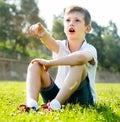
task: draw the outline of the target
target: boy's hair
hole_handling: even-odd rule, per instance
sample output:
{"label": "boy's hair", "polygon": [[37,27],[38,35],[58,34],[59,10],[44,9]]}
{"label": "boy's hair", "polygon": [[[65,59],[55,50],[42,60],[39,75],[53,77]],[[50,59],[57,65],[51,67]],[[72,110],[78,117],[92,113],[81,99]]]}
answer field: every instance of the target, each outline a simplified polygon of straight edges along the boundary
{"label": "boy's hair", "polygon": [[74,12],[79,12],[83,14],[84,15],[85,25],[87,25],[91,24],[91,16],[88,10],[82,7],[75,5],[71,5],[73,6],[70,6],[64,9],[64,14],[68,14]]}

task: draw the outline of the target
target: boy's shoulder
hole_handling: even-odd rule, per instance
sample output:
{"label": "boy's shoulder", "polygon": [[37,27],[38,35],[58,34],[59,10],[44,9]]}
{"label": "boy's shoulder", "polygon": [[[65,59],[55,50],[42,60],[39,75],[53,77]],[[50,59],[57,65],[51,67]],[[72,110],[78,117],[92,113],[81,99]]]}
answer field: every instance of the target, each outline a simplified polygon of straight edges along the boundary
{"label": "boy's shoulder", "polygon": [[92,52],[90,51],[94,52],[98,52],[97,51],[94,45],[93,45],[89,43],[86,42],[88,41],[85,41],[82,46],[80,50],[82,50],[86,51],[84,50]]}
{"label": "boy's shoulder", "polygon": [[91,44],[86,41],[84,41],[83,45],[81,46],[85,48],[92,47],[90,48],[95,48],[95,46]]}

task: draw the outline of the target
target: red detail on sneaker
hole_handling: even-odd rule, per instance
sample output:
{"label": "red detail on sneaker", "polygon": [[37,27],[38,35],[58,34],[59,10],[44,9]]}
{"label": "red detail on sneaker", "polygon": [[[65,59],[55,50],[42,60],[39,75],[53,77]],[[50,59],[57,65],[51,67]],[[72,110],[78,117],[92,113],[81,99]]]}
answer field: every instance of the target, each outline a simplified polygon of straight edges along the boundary
{"label": "red detail on sneaker", "polygon": [[54,111],[50,108],[50,102],[49,102],[46,104],[41,105],[41,109],[42,107],[44,112],[51,111],[51,110]]}

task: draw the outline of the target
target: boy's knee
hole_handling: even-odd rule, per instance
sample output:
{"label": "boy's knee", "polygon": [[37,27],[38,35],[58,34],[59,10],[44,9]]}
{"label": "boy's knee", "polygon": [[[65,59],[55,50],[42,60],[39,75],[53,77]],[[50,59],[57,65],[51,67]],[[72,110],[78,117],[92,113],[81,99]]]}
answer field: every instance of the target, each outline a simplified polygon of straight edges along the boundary
{"label": "boy's knee", "polygon": [[40,69],[40,65],[36,62],[32,63],[30,63],[28,67],[28,71],[37,70],[38,70]]}
{"label": "boy's knee", "polygon": [[87,72],[86,65],[77,65],[75,66],[71,66],[72,75],[73,73],[78,74],[80,75],[81,73],[81,76],[82,80],[86,78],[87,74]]}

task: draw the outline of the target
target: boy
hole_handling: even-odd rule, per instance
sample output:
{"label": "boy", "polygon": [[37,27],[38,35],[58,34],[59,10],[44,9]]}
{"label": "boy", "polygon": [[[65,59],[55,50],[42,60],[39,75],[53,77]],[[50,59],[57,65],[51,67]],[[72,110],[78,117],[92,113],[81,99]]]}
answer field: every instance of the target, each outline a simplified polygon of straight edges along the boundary
{"label": "boy", "polygon": [[[29,31],[32,36],[39,37],[45,45],[46,46],[53,52],[53,58],[52,60],[48,60],[37,58],[38,59],[33,59],[29,65],[27,73],[26,86],[26,90],[27,94],[26,99],[26,106],[30,108],[34,108],[37,109],[38,107],[38,103],[37,105],[39,94],[40,93],[43,99],[44,103],[48,103],[48,101],[50,101],[48,105],[46,106],[50,109],[55,110],[61,109],[61,105],[68,103],[74,104],[78,103],[81,105],[94,105],[96,98],[94,87],[95,78],[97,65],[97,54],[96,49],[92,45],[87,43],[85,39],[85,35],[90,32],[91,28],[91,17],[88,11],[85,9],[81,7],[77,6],[70,6],[65,9],[64,18],[64,31],[67,37],[67,40],[63,40],[63,41],[58,40],[56,41],[42,25],[43,24],[39,23],[35,24],[30,27]],[[47,71],[51,66],[58,66],[58,72],[55,81],[52,79]]]}

